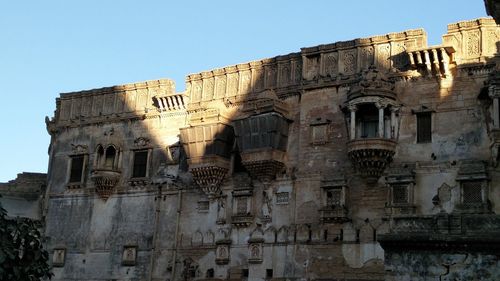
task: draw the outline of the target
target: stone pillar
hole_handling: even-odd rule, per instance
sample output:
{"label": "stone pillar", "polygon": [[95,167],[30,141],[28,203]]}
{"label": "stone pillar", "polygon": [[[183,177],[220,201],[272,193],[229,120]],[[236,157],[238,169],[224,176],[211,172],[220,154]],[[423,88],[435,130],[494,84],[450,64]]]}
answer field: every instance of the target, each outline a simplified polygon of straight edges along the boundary
{"label": "stone pillar", "polygon": [[424,52],[424,59],[428,75],[430,77],[432,74],[431,64],[430,59],[429,52],[426,50],[422,51]]}
{"label": "stone pillar", "polygon": [[499,109],[500,111],[499,104],[499,96],[496,92],[496,88],[493,84],[493,86],[490,86],[488,90],[489,92],[489,97],[493,99],[493,128],[495,129],[499,129],[500,127]]}
{"label": "stone pillar", "polygon": [[495,129],[499,129],[499,109],[499,99],[498,97],[494,97],[493,102],[493,126]]}
{"label": "stone pillar", "polygon": [[393,139],[395,139],[397,138],[398,130],[398,121],[396,117],[396,113],[398,112],[399,108],[394,106],[390,108],[391,114],[391,133],[390,137]]}
{"label": "stone pillar", "polygon": [[381,102],[377,102],[376,105],[376,106],[379,110],[378,123],[378,137],[380,138],[384,138],[384,109],[386,105]]}
{"label": "stone pillar", "polygon": [[450,76],[449,69],[449,57],[447,53],[445,48],[440,48],[442,60],[443,67],[444,69],[444,73],[445,77],[449,77]]}
{"label": "stone pillar", "polygon": [[437,76],[441,76],[440,65],[438,57],[438,54],[437,49],[432,49],[433,60],[432,63],[434,66],[436,73]]}
{"label": "stone pillar", "polygon": [[348,110],[349,108],[350,114],[350,139],[353,140],[356,138],[356,116],[357,106],[355,105],[349,105]]}

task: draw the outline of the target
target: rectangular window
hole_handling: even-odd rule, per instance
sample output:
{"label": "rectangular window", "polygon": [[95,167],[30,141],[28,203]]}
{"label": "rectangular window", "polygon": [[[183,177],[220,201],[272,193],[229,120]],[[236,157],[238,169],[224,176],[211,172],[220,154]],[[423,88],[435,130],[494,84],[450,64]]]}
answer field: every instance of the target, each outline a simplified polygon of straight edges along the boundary
{"label": "rectangular window", "polygon": [[198,211],[201,212],[205,212],[209,211],[209,201],[198,201]]}
{"label": "rectangular window", "polygon": [[361,137],[364,138],[373,138],[378,136],[378,120],[365,120],[360,124],[362,124],[361,129],[362,127]]}
{"label": "rectangular window", "polygon": [[287,192],[280,192],[276,193],[276,203],[279,204],[288,204],[289,202],[289,193]]}
{"label": "rectangular window", "polygon": [[408,187],[405,185],[394,185],[392,188],[392,203],[395,204],[407,204],[409,203],[408,194]]}
{"label": "rectangular window", "polygon": [[342,189],[333,189],[327,191],[327,206],[340,206],[341,204]]}
{"label": "rectangular window", "polygon": [[266,269],[266,278],[273,278],[273,269]]}
{"label": "rectangular window", "polygon": [[483,202],[482,197],[482,182],[480,181],[467,181],[462,183],[462,202],[465,204],[471,204],[471,205],[484,203]]}
{"label": "rectangular window", "polygon": [[430,112],[427,112],[423,113],[419,113],[415,116],[417,116],[417,143],[428,143],[432,141],[431,134],[431,114]]}
{"label": "rectangular window", "polygon": [[82,182],[83,175],[84,161],[84,155],[78,155],[76,156],[72,156],[71,159],[70,177],[69,180],[70,183],[75,183]]}
{"label": "rectangular window", "polygon": [[247,198],[245,197],[238,197],[237,200],[237,214],[240,215],[246,215],[247,213]]}
{"label": "rectangular window", "polygon": [[133,173],[133,178],[137,178],[146,177],[147,175],[148,150],[142,150],[140,151],[136,151],[134,152]]}

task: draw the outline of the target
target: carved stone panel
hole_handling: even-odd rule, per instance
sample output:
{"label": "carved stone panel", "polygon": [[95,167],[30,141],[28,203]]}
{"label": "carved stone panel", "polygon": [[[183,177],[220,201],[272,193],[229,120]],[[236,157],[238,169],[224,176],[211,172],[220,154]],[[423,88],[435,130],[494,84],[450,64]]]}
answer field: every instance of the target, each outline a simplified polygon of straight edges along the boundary
{"label": "carved stone panel", "polygon": [[227,244],[218,244],[216,250],[216,263],[219,264],[228,264],[230,259],[230,252],[229,245]]}
{"label": "carved stone panel", "polygon": [[323,59],[324,61],[324,76],[331,77],[333,77],[337,76],[338,70],[338,54],[339,53],[335,52],[334,53],[330,53],[325,55]]}
{"label": "carved stone panel", "polygon": [[239,94],[241,95],[245,95],[251,92],[251,73],[248,69],[247,71],[241,71],[240,74],[240,82],[241,82]]}
{"label": "carved stone panel", "polygon": [[228,82],[227,80],[227,96],[231,97],[232,96],[236,96],[238,91],[238,73],[231,73],[227,75]]}
{"label": "carved stone panel", "polygon": [[65,262],[65,257],[66,249],[62,248],[58,248],[60,249],[54,249],[54,250],[52,258],[52,265],[55,267],[63,267]]}
{"label": "carved stone panel", "polygon": [[251,263],[262,263],[263,259],[263,250],[262,243],[250,243],[249,246],[249,253],[248,262]]}
{"label": "carved stone panel", "polygon": [[74,98],[76,99],[72,99],[72,103],[71,116],[72,120],[73,118],[77,118],[80,116],[81,112],[81,98]]}
{"label": "carved stone panel", "polygon": [[467,57],[472,58],[476,57],[480,55],[480,32],[478,31],[470,31],[466,36],[466,53],[465,53]]}
{"label": "carved stone panel", "polygon": [[218,76],[215,78],[216,88],[214,97],[217,98],[223,98],[225,97],[226,89],[226,76]]}
{"label": "carved stone panel", "polygon": [[269,65],[265,67],[266,74],[265,85],[266,83],[266,88],[274,88],[276,85],[276,66],[274,65]]}
{"label": "carved stone panel", "polygon": [[383,71],[385,71],[389,70],[391,66],[390,55],[390,44],[388,43],[386,44],[381,44],[377,46],[376,60],[376,64],[379,69]]}
{"label": "carved stone panel", "polygon": [[137,254],[137,246],[125,246],[123,250],[122,259],[122,265],[127,266],[133,266],[136,264]]}
{"label": "carved stone panel", "polygon": [[81,114],[82,116],[87,117],[91,115],[92,103],[92,97],[90,96],[86,97],[82,97]]}
{"label": "carved stone panel", "polygon": [[341,62],[341,72],[345,75],[350,75],[355,73],[357,64],[356,59],[357,54],[356,54],[355,50],[349,50],[342,53]]}
{"label": "carved stone panel", "polygon": [[264,71],[263,69],[259,67],[259,68],[253,70],[254,80],[254,89],[255,91],[259,91],[263,89],[264,87]]}
{"label": "carved stone panel", "polygon": [[280,86],[283,87],[288,85],[290,80],[290,67],[288,63],[280,66],[280,73],[279,78],[280,82]]}
{"label": "carved stone panel", "polygon": [[361,48],[360,61],[360,65],[361,69],[366,69],[373,64],[374,56],[374,50],[373,46],[369,46]]}
{"label": "carved stone panel", "polygon": [[305,67],[306,67],[304,75],[306,80],[314,80],[318,78],[320,65],[319,64],[320,56],[318,55],[314,55],[310,56],[306,56],[305,59],[306,64]]}
{"label": "carved stone panel", "polygon": [[406,47],[405,42],[401,41],[399,42],[393,42],[392,48],[391,49],[392,53],[391,57],[393,62],[393,66],[397,68],[402,68],[408,64],[408,56],[406,53]]}
{"label": "carved stone panel", "polygon": [[202,81],[200,80],[196,81],[193,81],[192,90],[191,99],[193,102],[197,102],[201,101],[202,93]]}
{"label": "carved stone panel", "polygon": [[203,101],[207,101],[212,100],[214,92],[214,78],[212,77],[210,78],[203,79],[203,88],[202,99]]}

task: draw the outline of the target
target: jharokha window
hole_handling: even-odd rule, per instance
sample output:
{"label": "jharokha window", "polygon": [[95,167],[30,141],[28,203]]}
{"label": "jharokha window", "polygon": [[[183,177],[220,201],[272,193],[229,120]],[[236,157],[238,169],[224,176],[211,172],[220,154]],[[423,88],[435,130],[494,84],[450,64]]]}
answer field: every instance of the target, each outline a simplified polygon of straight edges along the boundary
{"label": "jharokha window", "polygon": [[73,155],[75,156],[71,156],[70,167],[70,171],[69,182],[72,183],[79,183],[83,182],[84,174],[84,170],[85,156],[83,155]]}
{"label": "jharokha window", "polygon": [[137,150],[139,151],[134,151],[133,168],[133,173],[132,177],[135,178],[147,177],[148,159],[148,150]]}

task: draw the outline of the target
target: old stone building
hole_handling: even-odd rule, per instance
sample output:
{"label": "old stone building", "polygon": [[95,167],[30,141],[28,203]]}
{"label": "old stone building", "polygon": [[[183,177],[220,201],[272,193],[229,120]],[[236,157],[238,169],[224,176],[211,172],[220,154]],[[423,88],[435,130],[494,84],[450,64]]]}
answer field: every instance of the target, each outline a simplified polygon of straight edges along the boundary
{"label": "old stone building", "polygon": [[55,115],[46,121],[51,140],[48,178],[46,234],[56,280],[488,280],[500,280],[500,166],[500,115],[499,111],[500,75],[497,53],[500,30],[493,19],[482,18],[449,25],[440,45],[428,46],[425,31],[418,29],[305,48],[299,52],[188,75],[184,92],[176,92],[173,81],[165,79],[63,94],[57,99]]}

